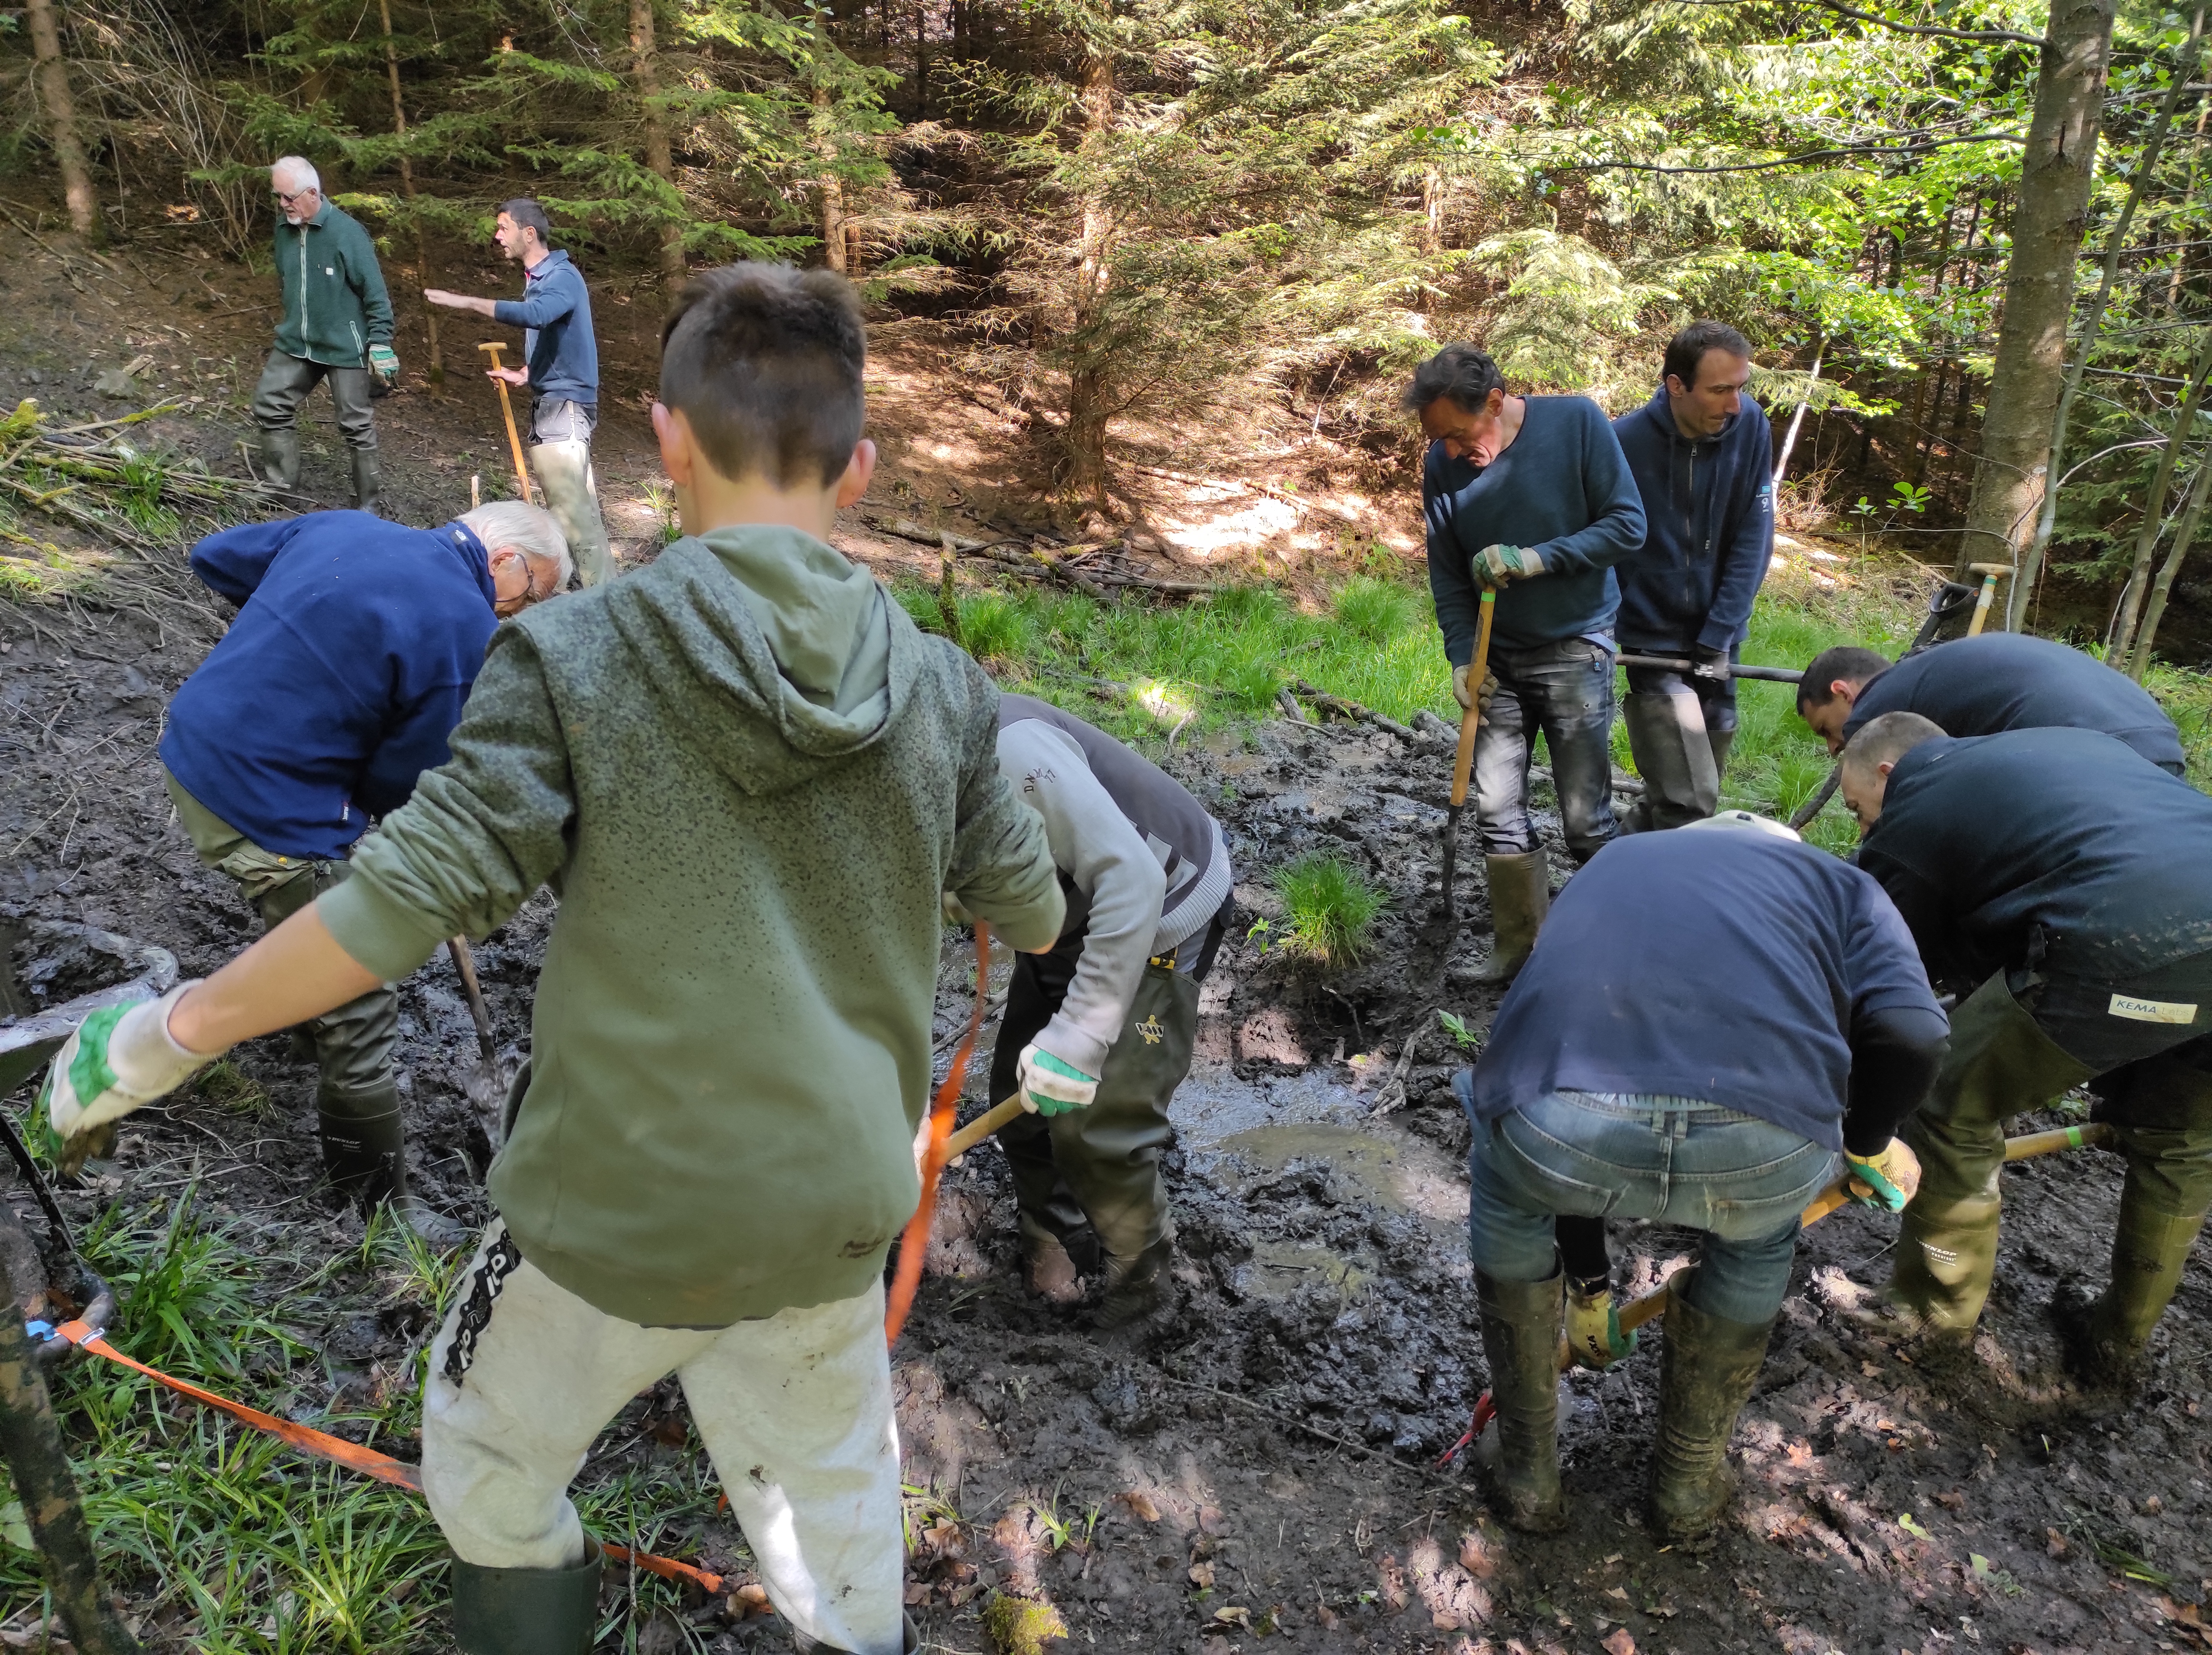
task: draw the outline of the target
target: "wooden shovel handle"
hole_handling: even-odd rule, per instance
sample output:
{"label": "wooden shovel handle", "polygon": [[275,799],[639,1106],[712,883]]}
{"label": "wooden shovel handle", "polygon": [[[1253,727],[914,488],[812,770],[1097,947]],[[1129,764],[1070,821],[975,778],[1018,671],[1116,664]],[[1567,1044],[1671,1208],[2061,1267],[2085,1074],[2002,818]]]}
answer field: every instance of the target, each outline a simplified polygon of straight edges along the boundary
{"label": "wooden shovel handle", "polygon": [[1486,674],[1494,613],[1495,589],[1486,589],[1481,593],[1477,648],[1468,671],[1468,682],[1471,700],[1462,714],[1456,748],[1449,803],[1455,809],[1464,805],[1469,787],[1472,760],[1480,720],[1480,686]]}
{"label": "wooden shovel handle", "polygon": [[[506,381],[494,379],[501,404],[507,433],[508,436],[518,482],[523,500],[526,502],[531,499],[531,482]],[[489,354],[494,369],[501,367],[501,354],[506,347],[501,343],[481,343],[477,348],[482,352]]]}
{"label": "wooden shovel handle", "polygon": [[953,1133],[945,1143],[945,1155],[948,1161],[994,1133],[1024,1112],[1018,1094],[997,1104],[984,1114]]}

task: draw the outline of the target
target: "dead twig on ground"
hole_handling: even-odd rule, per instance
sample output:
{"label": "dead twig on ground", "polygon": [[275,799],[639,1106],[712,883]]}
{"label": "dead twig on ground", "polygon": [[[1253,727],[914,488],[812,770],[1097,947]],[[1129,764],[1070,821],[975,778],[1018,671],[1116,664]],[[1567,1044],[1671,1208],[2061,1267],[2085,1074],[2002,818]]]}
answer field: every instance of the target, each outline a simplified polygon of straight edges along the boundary
{"label": "dead twig on ground", "polygon": [[1294,680],[1294,687],[1298,693],[1322,707],[1353,721],[1370,724],[1407,742],[1418,740],[1414,731],[1350,699],[1323,691],[1303,678]]}

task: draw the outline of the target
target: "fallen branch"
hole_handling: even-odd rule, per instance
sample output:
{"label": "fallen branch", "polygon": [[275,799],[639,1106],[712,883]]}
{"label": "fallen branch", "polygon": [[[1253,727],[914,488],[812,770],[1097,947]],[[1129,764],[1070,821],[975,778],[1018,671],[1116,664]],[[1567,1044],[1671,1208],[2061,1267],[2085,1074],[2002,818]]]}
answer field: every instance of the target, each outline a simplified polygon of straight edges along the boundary
{"label": "fallen branch", "polygon": [[1322,504],[1279,487],[1244,479],[1225,479],[1201,477],[1166,468],[1139,464],[1129,468],[1141,474],[1158,476],[1189,486],[1249,490],[1288,504],[1300,510],[1312,511],[1357,527],[1359,519],[1340,508]]}
{"label": "fallen branch", "polygon": [[1378,1091],[1370,1115],[1379,1117],[1389,1113],[1407,1101],[1407,1078],[1419,1041],[1437,1013],[1432,1009],[1417,1021],[1407,1039],[1389,1078]]}
{"label": "fallen branch", "polygon": [[1418,739],[1414,731],[1350,699],[1323,691],[1303,678],[1293,681],[1296,689],[1320,706],[1356,722],[1370,724],[1411,743]]}

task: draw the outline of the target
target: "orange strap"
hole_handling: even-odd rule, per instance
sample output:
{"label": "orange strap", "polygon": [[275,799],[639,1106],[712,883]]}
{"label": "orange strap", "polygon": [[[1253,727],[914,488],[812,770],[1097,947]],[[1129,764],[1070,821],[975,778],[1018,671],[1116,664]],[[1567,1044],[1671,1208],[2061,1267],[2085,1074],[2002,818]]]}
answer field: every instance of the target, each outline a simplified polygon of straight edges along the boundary
{"label": "orange strap", "polygon": [[968,1066],[980,1035],[987,1003],[990,948],[988,925],[980,920],[975,925],[975,987],[969,1025],[954,1055],[946,1076],[933,1096],[929,1125],[929,1142],[923,1158],[921,1201],[903,1232],[897,1265],[888,1298],[885,1327],[886,1343],[894,1347],[915,1300],[932,1228],[939,1179],[946,1161],[945,1146],[952,1132],[959,1096],[964,1086]]}

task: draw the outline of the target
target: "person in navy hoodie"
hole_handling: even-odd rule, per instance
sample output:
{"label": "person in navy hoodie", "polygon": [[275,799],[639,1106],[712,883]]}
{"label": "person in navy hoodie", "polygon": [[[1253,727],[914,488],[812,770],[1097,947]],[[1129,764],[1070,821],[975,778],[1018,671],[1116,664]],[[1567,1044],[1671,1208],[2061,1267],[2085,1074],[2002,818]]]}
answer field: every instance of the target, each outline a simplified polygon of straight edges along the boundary
{"label": "person in navy hoodie", "polygon": [[[498,620],[564,589],[572,573],[570,555],[553,518],[532,505],[491,502],[434,530],[415,530],[359,512],[328,512],[234,528],[202,539],[190,553],[194,573],[240,609],[228,631],[173,696],[158,750],[177,816],[204,864],[231,877],[270,930],[347,876],[349,852],[373,821],[406,802],[422,773],[441,764]],[[334,1186],[367,1209],[386,1198],[428,1240],[458,1242],[459,1232],[409,1194],[392,1050],[398,1025],[395,987],[383,984],[302,1028],[319,1066],[318,1113],[324,1164]]]}
{"label": "person in navy hoodie", "polygon": [[1623,652],[1688,659],[1689,672],[1630,666],[1625,712],[1633,760],[1646,787],[1623,823],[1623,832],[1673,828],[1713,815],[1737,721],[1734,678],[1730,677],[1772,550],[1772,440],[1766,416],[1742,394],[1751,372],[1751,346],[1740,332],[1717,321],[1699,320],[1680,330],[1664,351],[1662,384],[1645,406],[1613,422],[1644,509],[1644,541],[1619,567],[1618,635]]}

